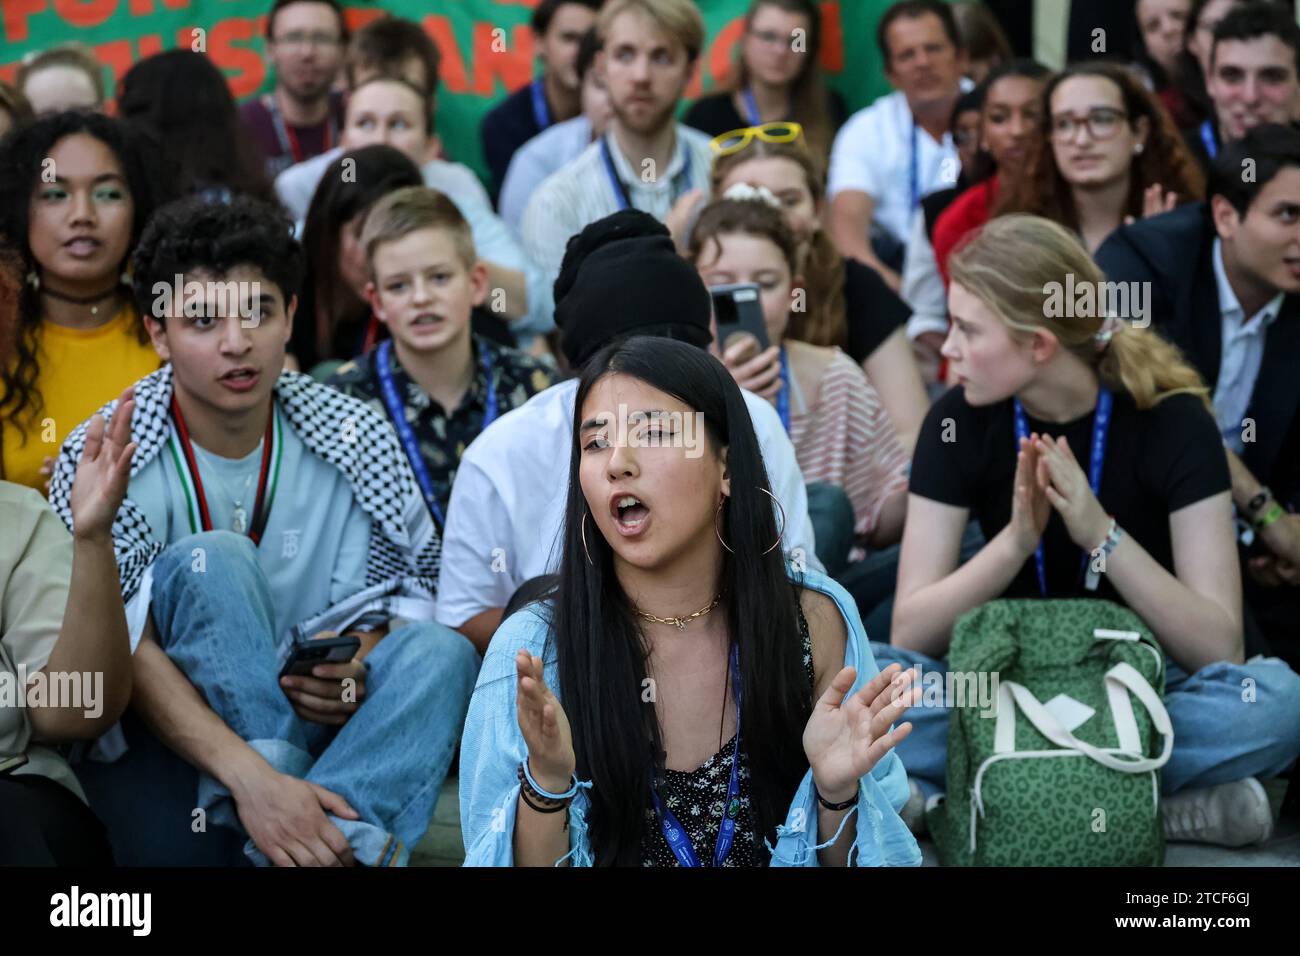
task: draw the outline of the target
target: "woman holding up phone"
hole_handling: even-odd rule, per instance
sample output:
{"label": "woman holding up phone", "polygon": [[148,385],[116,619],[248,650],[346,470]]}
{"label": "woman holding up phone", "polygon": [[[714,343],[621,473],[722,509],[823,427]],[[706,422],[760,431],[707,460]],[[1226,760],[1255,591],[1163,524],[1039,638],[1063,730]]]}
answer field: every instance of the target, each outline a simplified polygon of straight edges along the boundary
{"label": "woman holding up phone", "polygon": [[[750,281],[759,286],[768,340],[778,351],[778,374],[781,385],[772,399],[792,441],[805,481],[833,484],[846,492],[853,508],[853,529],[858,542],[878,549],[900,541],[905,513],[908,457],[901,445],[885,407],[860,367],[837,347],[810,344],[790,337],[791,309],[798,283],[798,244],[781,213],[778,200],[769,191],[740,184],[732,186],[721,199],[704,208],[691,235],[688,256],[708,286]],[[841,571],[850,554],[824,555],[820,546],[817,551],[831,574]],[[816,529],[818,543],[827,536],[819,522]]]}
{"label": "woman holding up phone", "polygon": [[[896,812],[908,795],[902,767],[891,751],[911,725],[890,726],[917,697],[909,676],[877,671],[852,601],[844,590],[821,574],[797,572],[783,563],[766,474],[742,393],[721,363],[700,348],[663,338],[631,337],[603,348],[587,363],[576,394],[568,492],[558,584],[549,600],[529,605],[502,624],[488,649],[468,714],[461,752],[461,801],[467,865],[734,866],[793,865],[917,865],[920,851]],[[702,422],[690,443],[682,441],[686,421]]]}

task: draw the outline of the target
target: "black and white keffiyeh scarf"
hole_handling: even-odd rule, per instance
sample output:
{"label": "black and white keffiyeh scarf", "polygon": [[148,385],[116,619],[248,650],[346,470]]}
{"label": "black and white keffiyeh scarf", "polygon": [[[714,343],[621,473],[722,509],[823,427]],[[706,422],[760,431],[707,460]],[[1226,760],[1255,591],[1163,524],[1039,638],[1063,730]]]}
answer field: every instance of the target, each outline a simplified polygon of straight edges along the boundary
{"label": "black and white keffiyeh scarf", "polygon": [[[357,502],[372,520],[366,575],[366,587],[402,580],[435,594],[441,555],[440,537],[417,486],[415,479],[390,423],[368,405],[297,372],[284,371],[273,389],[284,418],[311,453],[339,470],[349,482]],[[139,445],[132,463],[132,478],[164,451],[171,432],[172,366],[167,365],[136,383],[132,438]],[[138,507],[128,496],[111,527],[124,601],[132,600],[146,570],[165,548]],[[73,528],[69,497],[77,463],[82,453],[87,422],[82,423],[64,440],[51,482],[50,503],[68,528]],[[116,407],[116,399],[102,407],[99,412],[110,422]]]}

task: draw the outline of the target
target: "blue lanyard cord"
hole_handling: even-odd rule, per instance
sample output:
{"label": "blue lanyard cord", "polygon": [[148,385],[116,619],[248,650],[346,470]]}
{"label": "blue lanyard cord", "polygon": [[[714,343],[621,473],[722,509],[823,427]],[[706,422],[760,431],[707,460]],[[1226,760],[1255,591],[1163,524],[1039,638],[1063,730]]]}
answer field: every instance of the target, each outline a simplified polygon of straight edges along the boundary
{"label": "blue lanyard cord", "polygon": [[[737,731],[735,737],[728,788],[721,822],[713,856],[713,867],[721,867],[728,856],[734,842],[736,823],[740,810],[739,787],[739,770],[741,739],[740,725],[742,696],[738,663],[738,646],[733,644],[731,651],[729,665],[737,714]],[[657,786],[652,786],[652,800],[665,840],[682,867],[700,867],[701,863],[686,832],[670,809],[661,803]]]}
{"label": "blue lanyard cord", "polygon": [[776,405],[779,417],[788,436],[791,426],[790,403],[791,376],[787,353],[783,345],[780,350],[780,378],[782,385],[776,396]]}
{"label": "blue lanyard cord", "polygon": [[742,100],[745,106],[747,115],[746,119],[750,126],[758,126],[761,122],[761,117],[751,88],[747,87],[741,92]]}
{"label": "blue lanyard cord", "polygon": [[[1089,483],[1094,496],[1099,496],[1109,423],[1113,405],[1113,395],[1107,387],[1102,385],[1099,390],[1098,400],[1094,420],[1089,462]],[[1016,449],[1018,454],[1021,438],[1029,438],[1028,423],[1020,399],[1014,399]],[[1041,595],[1045,598],[1048,594],[1045,572],[1044,548],[1041,537],[1034,554]],[[1088,555],[1085,551],[1081,558],[1081,574],[1086,564]]]}
{"label": "blue lanyard cord", "polygon": [[1199,129],[1200,135],[1208,155],[1210,159],[1216,159],[1218,151],[1218,145],[1216,141],[1211,120],[1207,119],[1201,125]]}
{"label": "blue lanyard cord", "polygon": [[[630,195],[625,184],[617,172],[608,143],[608,139],[606,135],[600,139],[600,147],[606,172],[620,210],[633,208]],[[684,187],[681,191],[674,190],[672,198],[674,202],[685,192],[691,188],[693,176],[691,155],[689,144],[683,143],[683,165],[681,174],[684,181]]]}
{"label": "blue lanyard cord", "polygon": [[538,78],[530,84],[532,106],[534,118],[539,130],[545,130],[551,126],[552,122],[547,101],[545,95],[543,79]]}
{"label": "blue lanyard cord", "polygon": [[[440,533],[445,525],[444,513],[434,492],[430,475],[414,433],[406,417],[403,403],[397,391],[390,366],[393,343],[390,338],[378,345],[373,354],[374,367],[379,381],[381,397],[428,507]],[[498,401],[493,379],[493,368],[490,354],[485,344],[479,343],[479,359],[484,372],[486,391],[486,406],[481,430],[485,430],[498,417]]]}
{"label": "blue lanyard cord", "polygon": [[915,117],[913,117],[912,124],[910,167],[910,192],[911,204],[908,211],[914,211],[920,202],[919,159],[919,136]]}

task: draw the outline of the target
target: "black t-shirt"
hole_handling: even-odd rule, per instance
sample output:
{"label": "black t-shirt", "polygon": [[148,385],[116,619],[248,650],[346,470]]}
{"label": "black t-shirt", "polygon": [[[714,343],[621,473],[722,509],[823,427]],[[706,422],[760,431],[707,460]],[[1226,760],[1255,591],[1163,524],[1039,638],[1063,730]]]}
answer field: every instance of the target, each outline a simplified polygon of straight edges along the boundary
{"label": "black t-shirt", "polygon": [[480,130],[484,156],[491,174],[491,200],[495,204],[510,162],[515,152],[530,139],[541,131],[533,109],[532,86],[531,82],[508,96],[484,116]]}
{"label": "black t-shirt", "polygon": [[[683,119],[683,123],[712,137],[752,125],[736,109],[730,92],[721,92],[702,97],[691,106]],[[828,104],[833,132],[839,129],[847,118],[847,109],[843,98],[836,90],[827,90]],[[797,121],[798,117],[789,117]]]}
{"label": "black t-shirt", "polygon": [[[1214,420],[1198,397],[1185,394],[1172,395],[1146,411],[1139,411],[1127,393],[1116,392],[1107,441],[1099,497],[1102,506],[1165,570],[1174,573],[1168,516],[1173,512],[1231,488],[1225,452]],[[1017,448],[1012,399],[981,407],[970,406],[960,385],[949,390],[932,407],[923,424],[914,453],[909,490],[925,498],[969,509],[978,522],[989,541],[1010,521]],[[1086,591],[1081,570],[1082,550],[1071,541],[1061,516],[1053,508],[1043,539],[1048,597],[1095,597],[1125,603],[1103,574],[1098,591]],[[1094,412],[1064,424],[1047,423],[1026,415],[1030,431],[1065,437],[1084,473],[1088,474]],[[1002,596],[1008,598],[1041,598],[1035,562],[1032,554]]]}
{"label": "black t-shirt", "polygon": [[847,326],[847,353],[859,364],[866,360],[898,327],[906,323],[911,315],[911,310],[874,269],[855,259],[849,258],[845,260],[845,284],[844,288]]}

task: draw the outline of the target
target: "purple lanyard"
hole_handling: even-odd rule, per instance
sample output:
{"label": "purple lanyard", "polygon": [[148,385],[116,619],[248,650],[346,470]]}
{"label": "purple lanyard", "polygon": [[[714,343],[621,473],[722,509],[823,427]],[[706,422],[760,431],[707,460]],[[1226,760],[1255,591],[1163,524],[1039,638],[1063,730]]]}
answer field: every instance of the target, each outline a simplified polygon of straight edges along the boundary
{"label": "purple lanyard", "polygon": [[[1099,496],[1108,429],[1113,403],[1113,395],[1107,387],[1102,385],[1099,390],[1098,400],[1095,413],[1089,463],[1089,483],[1094,496]],[[1022,406],[1018,398],[1014,402],[1016,449],[1018,454],[1020,438],[1029,438],[1028,423]],[[1044,548],[1041,537],[1034,554],[1041,594],[1045,599],[1048,595],[1045,573]],[[1087,562],[1087,551],[1081,557],[1081,573]]]}
{"label": "purple lanyard", "polygon": [[[742,698],[738,667],[738,645],[732,645],[729,665],[737,714],[737,725],[728,790],[713,856],[713,867],[721,867],[728,856],[734,842],[736,823],[740,809],[738,769],[740,757],[741,737],[740,727]],[[699,868],[701,864],[688,835],[670,809],[661,802],[658,793],[658,786],[653,786],[652,799],[664,838],[681,866]]]}

